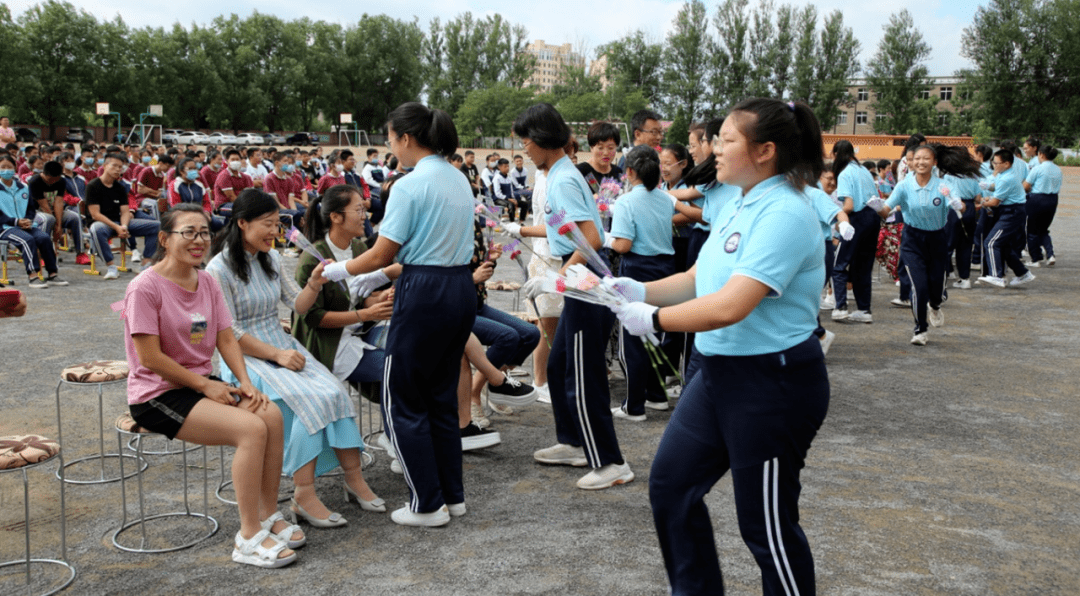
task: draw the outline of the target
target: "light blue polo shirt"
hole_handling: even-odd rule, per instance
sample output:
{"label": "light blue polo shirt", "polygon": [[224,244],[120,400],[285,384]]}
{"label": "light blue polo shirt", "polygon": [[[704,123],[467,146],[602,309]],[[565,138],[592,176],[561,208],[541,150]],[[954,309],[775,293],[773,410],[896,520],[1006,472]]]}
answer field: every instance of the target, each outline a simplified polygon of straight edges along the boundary
{"label": "light blue polo shirt", "polygon": [[[837,195],[843,203],[846,197],[851,197],[853,201],[853,214],[864,209],[869,198],[879,197],[872,174],[857,161],[852,161],[841,171],[837,181]],[[912,171],[908,176],[914,175]]]}
{"label": "light blue polo shirt", "polygon": [[980,164],[980,172],[981,176],[985,179],[991,179],[994,174],[993,170],[992,165],[989,161],[985,161]]}
{"label": "light blue polo shirt", "polygon": [[445,159],[436,154],[420,159],[414,170],[395,183],[379,230],[379,234],[401,245],[398,255],[399,261],[406,265],[423,265],[447,267],[465,265],[471,261],[474,241],[473,217],[474,201],[468,180]]}
{"label": "light blue polo shirt", "polygon": [[1022,181],[1026,179],[1029,169],[1028,164],[1021,159],[1014,157],[1014,161],[1010,171],[1017,174],[1018,180]]}
{"label": "light blue polo shirt", "polygon": [[825,253],[824,240],[815,212],[806,195],[791,185],[784,176],[775,176],[758,184],[747,194],[725,204],[716,214],[711,235],[704,245],[696,265],[696,296],[703,296],[719,291],[734,274],[752,278],[773,289],[744,320],[728,327],[695,334],[695,346],[704,356],[723,355],[741,356],[773,353],[788,349],[808,339],[816,327],[821,288],[825,280]]}
{"label": "light blue polo shirt", "polygon": [[631,253],[644,256],[667,255],[674,254],[672,239],[672,217],[675,213],[669,194],[657,188],[649,192],[643,184],[636,184],[632,190],[621,197],[612,205],[612,227],[609,233],[613,237],[626,239],[632,241]]}
{"label": "light blue polo shirt", "polygon": [[572,254],[575,249],[574,244],[558,233],[558,226],[552,226],[547,222],[551,215],[564,211],[566,222],[593,221],[602,243],[605,237],[599,214],[592,192],[584,178],[568,157],[564,156],[551,166],[547,176],[545,219],[546,233],[553,257],[562,257]]}
{"label": "light blue polo shirt", "polygon": [[842,210],[831,197],[821,189],[811,186],[806,186],[803,192],[811,202],[817,217],[824,239],[831,239],[833,235],[832,228],[837,216]]}
{"label": "light blue polo shirt", "polygon": [[915,174],[910,174],[897,185],[886,204],[891,208],[901,207],[905,225],[925,231],[934,231],[943,229],[947,222],[950,209],[948,199],[945,195],[951,192],[941,178],[933,175],[925,186],[919,186]]}
{"label": "light blue polo shirt", "polygon": [[[11,186],[0,183],[0,210],[3,214],[16,220],[26,218],[28,205],[31,199],[28,187],[17,179],[13,179]],[[3,225],[0,229],[0,231],[15,227],[14,225]],[[37,227],[36,221],[32,226]]]}
{"label": "light blue polo shirt", "polygon": [[962,200],[972,200],[983,192],[978,185],[979,181],[978,178],[972,178],[960,177],[949,174],[942,178],[953,195]]}
{"label": "light blue polo shirt", "polygon": [[1009,205],[1022,204],[1026,203],[1026,194],[1020,182],[1023,179],[1018,177],[1018,172],[1014,167],[995,176],[993,183],[995,189],[993,193],[994,198],[999,199],[1003,205]]}
{"label": "light blue polo shirt", "polygon": [[1030,169],[1026,180],[1031,186],[1031,193],[1048,194],[1059,194],[1062,184],[1062,173],[1060,168],[1054,162],[1047,160]]}

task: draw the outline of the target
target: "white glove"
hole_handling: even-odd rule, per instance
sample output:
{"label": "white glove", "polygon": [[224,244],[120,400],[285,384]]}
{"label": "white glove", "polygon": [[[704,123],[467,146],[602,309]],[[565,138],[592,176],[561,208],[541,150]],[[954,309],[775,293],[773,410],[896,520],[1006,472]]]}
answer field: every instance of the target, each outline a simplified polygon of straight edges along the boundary
{"label": "white glove", "polygon": [[983,179],[985,180],[980,180],[978,184],[981,190],[987,190],[991,188],[992,184],[990,181]]}
{"label": "white glove", "polygon": [[376,271],[356,276],[350,279],[348,284],[352,297],[367,297],[377,288],[383,286],[391,281],[385,273],[381,269]]}
{"label": "white glove", "polygon": [[854,227],[848,222],[844,221],[840,221],[838,224],[838,230],[842,239],[846,241],[851,241],[855,233]]}
{"label": "white glove", "polygon": [[604,277],[602,283],[606,286],[614,290],[624,297],[630,302],[644,302],[646,297],[646,289],[643,283],[627,277],[620,277],[616,278],[610,277]]}
{"label": "white glove", "polygon": [[613,249],[613,245],[615,238],[611,234],[607,234],[603,243],[602,248]]}
{"label": "white glove", "polygon": [[877,212],[881,211],[885,206],[885,201],[879,197],[874,197],[867,200],[866,206]]}
{"label": "white glove", "polygon": [[638,336],[643,336],[657,332],[653,324],[653,315],[658,309],[658,307],[641,302],[633,302],[623,305],[619,305],[611,307],[613,311],[626,330],[633,335]]}
{"label": "white glove", "polygon": [[334,282],[341,281],[351,276],[346,269],[347,262],[335,262],[325,266],[324,265],[323,274],[329,280]]}
{"label": "white glove", "polygon": [[948,198],[950,208],[958,212],[962,210],[963,204],[962,200],[956,197],[952,196]]}
{"label": "white glove", "polygon": [[547,292],[544,288],[544,278],[537,276],[529,279],[524,283],[521,289],[528,299],[532,300]]}
{"label": "white glove", "polygon": [[522,238],[521,233],[522,225],[512,222],[508,222],[501,225],[503,229],[507,234],[513,237],[520,239]]}

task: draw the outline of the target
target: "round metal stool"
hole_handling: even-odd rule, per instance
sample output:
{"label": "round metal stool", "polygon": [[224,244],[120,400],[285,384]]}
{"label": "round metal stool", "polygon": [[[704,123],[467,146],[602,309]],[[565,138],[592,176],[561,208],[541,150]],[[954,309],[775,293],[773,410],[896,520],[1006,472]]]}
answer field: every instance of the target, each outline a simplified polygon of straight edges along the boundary
{"label": "round metal stool", "polygon": [[[138,517],[129,522],[127,513],[126,486],[123,457],[120,461],[121,474],[122,520],[112,536],[112,542],[115,547],[128,552],[149,553],[161,553],[175,551],[190,547],[211,537],[217,532],[219,525],[216,519],[208,515],[209,509],[209,486],[206,447],[199,445],[203,453],[203,513],[193,512],[188,500],[188,479],[187,444],[181,440],[182,447],[179,452],[182,457],[183,489],[184,510],[180,511],[150,515],[146,515],[143,475],[144,468],[136,471],[139,511]],[[150,521],[177,517],[190,518],[204,528],[191,539],[179,545],[170,544],[159,547],[148,547],[147,525]],[[154,434],[138,427],[128,414],[124,414],[116,421],[117,440],[118,448],[122,448],[123,439],[134,435],[149,436]],[[129,546],[121,543],[120,538],[123,533],[137,526],[140,530],[140,540],[138,546]],[[136,446],[136,457],[142,459],[142,441],[137,441]]]}
{"label": "round metal stool", "polygon": [[[60,525],[61,551],[59,559],[31,558],[30,535],[30,500],[27,470],[47,463],[58,457],[60,450],[60,444],[44,437],[32,435],[0,437],[0,474],[17,472],[21,472],[23,483],[25,550],[25,558],[0,563],[0,569],[10,567],[25,566],[25,588],[18,591],[31,596],[35,589],[43,589],[38,596],[48,596],[61,591],[73,582],[77,573],[74,567],[67,562],[66,545],[66,516],[65,483],[60,481]],[[64,569],[60,577],[39,588],[35,584],[31,570],[33,564],[43,567],[59,567]],[[0,592],[14,594],[14,588],[10,591],[0,581]],[[63,469],[61,465],[58,471],[63,481]]]}
{"label": "round metal stool", "polygon": [[[103,386],[127,383],[128,369],[126,361],[92,361],[87,363],[77,364],[63,369],[56,390],[56,407],[58,439],[62,442],[62,430],[60,392],[61,387],[66,386],[80,387],[97,386],[98,410],[99,450],[97,454],[79,458],[65,463],[61,455],[61,466],[65,471],[64,475],[58,468],[57,477],[70,484],[98,484],[107,483],[130,477],[146,469],[148,463],[134,455],[119,453],[106,453],[104,443]],[[100,467],[96,478],[86,479],[76,479],[67,477],[68,468],[80,464],[97,461]],[[119,459],[122,465],[124,459],[137,460],[136,470],[125,476],[121,467],[120,476],[114,476],[106,472],[106,460]]]}

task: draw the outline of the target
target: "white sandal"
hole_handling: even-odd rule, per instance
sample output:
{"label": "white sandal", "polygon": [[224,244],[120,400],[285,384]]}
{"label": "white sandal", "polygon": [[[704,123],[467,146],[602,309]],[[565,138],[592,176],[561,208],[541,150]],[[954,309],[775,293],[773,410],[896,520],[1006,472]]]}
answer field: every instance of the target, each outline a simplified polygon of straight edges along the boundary
{"label": "white sandal", "polygon": [[[286,521],[281,511],[277,511],[265,520],[261,522],[262,529],[267,530],[271,536],[287,544],[287,548],[292,549],[296,549],[306,544],[306,536],[298,525],[293,524],[276,533],[273,532],[272,527],[278,521]],[[298,532],[302,532],[302,538],[298,540],[292,540],[292,535]]]}
{"label": "white sandal", "polygon": [[[232,555],[233,561],[263,568],[279,568],[293,563],[297,557],[295,552],[284,558],[279,557],[280,553],[288,547],[285,542],[270,534],[268,530],[261,530],[248,540],[244,540],[239,530],[235,537],[235,546]],[[270,538],[275,542],[274,546],[267,548],[261,544],[266,538]]]}

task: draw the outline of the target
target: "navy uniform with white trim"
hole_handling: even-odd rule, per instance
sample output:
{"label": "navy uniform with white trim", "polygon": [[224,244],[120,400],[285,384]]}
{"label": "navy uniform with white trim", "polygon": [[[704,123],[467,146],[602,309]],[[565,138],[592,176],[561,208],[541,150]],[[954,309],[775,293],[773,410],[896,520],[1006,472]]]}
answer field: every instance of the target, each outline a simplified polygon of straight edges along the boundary
{"label": "navy uniform with white trim", "polygon": [[836,303],[835,311],[847,311],[847,284],[850,278],[857,309],[866,313],[871,313],[871,281],[881,220],[873,210],[866,207],[868,199],[879,196],[872,175],[854,159],[840,173],[837,179],[837,195],[841,200],[852,198],[853,209],[850,215],[850,223],[855,229],[855,234],[851,240],[842,240],[836,250],[833,271],[833,289]]}
{"label": "navy uniform with white trim", "polygon": [[1047,159],[1030,169],[1026,181],[1030,186],[1026,211],[1028,216],[1027,235],[1028,252],[1033,263],[1055,256],[1049,230],[1057,210],[1060,190],[1062,185],[1062,171],[1053,161]]}
{"label": "navy uniform with white trim", "polygon": [[[833,227],[837,221],[837,217],[842,210],[840,206],[827,194],[818,187],[808,186],[803,189],[813,207],[824,238],[825,260],[825,276],[826,284],[832,277],[832,268],[835,255],[835,247],[832,242],[833,236]],[[820,316],[818,316],[818,324],[814,334],[820,338],[826,334],[826,330],[820,324]]]}
{"label": "navy uniform with white trim", "polygon": [[962,201],[965,207],[963,213],[954,221],[950,215],[951,225],[951,238],[949,242],[950,249],[955,251],[957,273],[960,280],[969,280],[972,262],[973,247],[976,241],[976,230],[979,214],[974,202],[981,194],[977,179],[960,177],[948,173],[943,179],[951,194]]}
{"label": "navy uniform with white trim", "polygon": [[[619,275],[644,282],[662,279],[675,273],[674,249],[672,244],[671,219],[675,213],[670,195],[659,189],[649,190],[640,183],[612,205],[612,228],[609,234],[613,238],[630,240],[633,246],[621,257]],[[643,342],[648,340],[628,334],[620,325],[620,352],[626,372],[627,396],[623,405],[627,414],[634,416],[643,415],[646,401],[667,403],[667,397],[658,371],[654,370]]]}
{"label": "navy uniform with white trim", "polygon": [[1006,264],[1019,278],[1029,272],[1019,257],[1020,247],[1016,243],[1022,241],[1026,224],[1026,196],[1022,187],[1018,169],[1014,167],[996,175],[993,180],[994,187],[993,198],[1000,200],[1000,205],[993,208],[994,220],[986,236],[984,251],[984,265],[988,276],[995,278],[1004,278]]}
{"label": "navy uniform with white trim", "polygon": [[664,434],[650,473],[650,500],[673,594],[723,594],[723,586],[711,524],[703,497],[730,469],[741,535],[761,568],[765,594],[813,594],[815,581],[811,551],[798,521],[799,474],[812,440],[824,420],[829,403],[829,384],[820,343],[813,335],[824,277],[824,237],[809,199],[781,175],[759,182],[749,193],[712,213],[713,231],[697,262],[696,295],[700,297],[719,291],[734,276],[746,276],[772,289],[747,317],[734,325],[696,334],[695,344],[701,355],[701,368],[684,391]]}
{"label": "navy uniform with white trim", "polygon": [[476,316],[476,295],[469,267],[473,245],[473,197],[468,181],[445,159],[435,154],[420,159],[413,171],[396,182],[380,228],[380,236],[400,244],[398,259],[405,267],[395,287],[393,319],[387,338],[382,397],[384,423],[411,491],[410,510],[415,513],[431,513],[445,505],[464,503],[461,438],[458,420],[457,390],[461,358]]}

